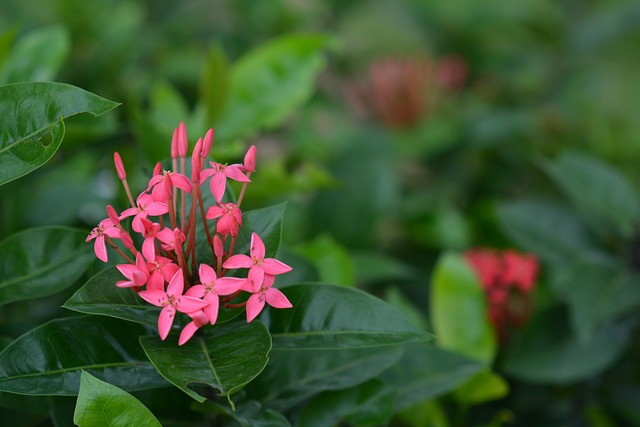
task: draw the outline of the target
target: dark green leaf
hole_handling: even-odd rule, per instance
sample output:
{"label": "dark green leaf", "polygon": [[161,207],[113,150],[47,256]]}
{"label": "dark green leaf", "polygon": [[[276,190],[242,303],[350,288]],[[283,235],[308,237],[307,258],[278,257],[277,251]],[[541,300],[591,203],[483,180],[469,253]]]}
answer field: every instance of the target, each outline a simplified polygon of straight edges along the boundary
{"label": "dark green leaf", "polygon": [[601,232],[607,232],[612,229],[616,230],[622,237],[629,237],[633,233],[637,220],[640,215],[640,204],[636,193],[627,181],[615,170],[594,157],[575,152],[566,152],[553,162],[544,162],[545,170],[569,197],[582,214],[584,218]]}
{"label": "dark green leaf", "polygon": [[273,338],[274,348],[289,349],[307,349],[328,350],[342,348],[366,348],[429,340],[432,336],[426,332],[417,328],[392,307],[383,301],[365,292],[356,289],[333,285],[311,284],[304,284],[285,287],[284,292],[294,308],[270,310],[266,319]]}
{"label": "dark green leaf", "polygon": [[538,383],[565,384],[586,379],[598,374],[613,364],[624,350],[629,338],[629,325],[621,324],[617,325],[613,324],[601,329],[589,342],[581,342],[573,335],[568,323],[566,311],[560,308],[552,308],[538,314],[527,327],[518,340],[508,347],[501,362],[502,369],[508,374],[522,380]]}
{"label": "dark green leaf", "polygon": [[372,380],[352,388],[321,393],[316,396],[307,404],[297,420],[296,427],[326,427],[338,425],[341,420],[349,420],[360,426],[366,426],[387,425],[393,414],[394,393],[377,380]]}
{"label": "dark green leaf", "polygon": [[63,307],[78,312],[89,314],[96,314],[118,318],[155,327],[157,323],[159,308],[149,304],[140,298],[133,289],[119,288],[115,285],[119,280],[124,280],[124,276],[113,266],[102,271],[91,278],[64,303]]}
{"label": "dark green leaf", "polygon": [[260,403],[253,401],[241,404],[234,410],[211,401],[203,403],[217,412],[221,412],[237,421],[241,427],[290,427],[291,425],[287,419],[282,414],[272,410],[264,410]]}
{"label": "dark green leaf", "polygon": [[15,83],[33,81],[48,81],[53,80],[66,59],[70,49],[70,36],[63,26],[53,26],[32,31],[19,39],[9,54],[0,74],[0,84]]}
{"label": "dark green leaf", "polygon": [[476,360],[482,361],[488,364],[492,362],[497,350],[495,334],[489,321],[486,310],[486,298],[476,275],[460,254],[446,253],[439,260],[432,279],[431,300],[431,312],[433,328],[439,344],[443,348],[454,351]]}
{"label": "dark green leaf", "polygon": [[241,388],[257,376],[265,367],[271,347],[269,332],[261,322],[254,321],[248,324],[236,322],[232,324],[218,325],[212,328],[206,328],[206,335],[194,337],[182,346],[178,346],[176,340],[171,338],[163,342],[157,337],[141,337],[140,341],[149,359],[161,375],[197,401],[202,402],[208,397],[207,388],[198,387],[197,392],[188,385],[209,386],[217,390],[220,394],[228,396]]}
{"label": "dark green leaf", "polygon": [[81,427],[105,426],[118,427],[141,426],[161,426],[160,423],[144,405],[130,394],[119,388],[98,379],[87,372],[82,371],[80,381],[80,386],[77,403],[73,417],[73,423]]}
{"label": "dark green leaf", "polygon": [[388,386],[396,392],[395,410],[400,411],[410,407],[422,401],[433,398],[453,390],[477,373],[482,369],[482,364],[426,343],[406,344],[404,355],[401,360],[381,376]]}
{"label": "dark green leaf", "polygon": [[167,386],[166,382],[148,361],[138,343],[138,337],[146,332],[141,326],[100,317],[71,317],[51,321],[28,332],[17,339],[0,353],[0,390],[20,394],[43,395],[77,395],[79,388],[81,370],[86,370],[126,390],[132,391]]}
{"label": "dark green leaf", "polygon": [[274,340],[274,348],[271,352],[269,363],[261,375],[248,386],[248,394],[259,398],[266,406],[282,411],[322,391],[343,389],[352,387],[379,376],[383,372],[396,364],[402,355],[402,346],[359,348],[309,349],[276,348]]}
{"label": "dark green leaf", "polygon": [[15,234],[0,242],[0,305],[15,301],[40,297],[53,294],[70,286],[85,272],[87,268],[95,259],[91,245],[85,242],[87,232],[63,227],[41,227],[26,230]]}
{"label": "dark green leaf", "polygon": [[[97,96],[76,87],[60,83],[30,83],[13,84],[0,87],[0,109],[3,113],[0,119],[0,128],[4,130],[0,135],[0,185],[24,175],[40,167],[52,157],[60,145],[64,134],[62,119],[79,113],[88,112],[96,117],[114,108],[119,104]],[[51,140],[45,140],[50,135]]]}
{"label": "dark green leaf", "polygon": [[249,137],[264,128],[272,128],[278,125],[308,99],[312,92],[315,78],[325,65],[324,52],[331,40],[325,35],[288,35],[275,40],[249,53],[238,61],[231,69],[230,88],[228,102],[216,124],[216,136],[225,140]]}

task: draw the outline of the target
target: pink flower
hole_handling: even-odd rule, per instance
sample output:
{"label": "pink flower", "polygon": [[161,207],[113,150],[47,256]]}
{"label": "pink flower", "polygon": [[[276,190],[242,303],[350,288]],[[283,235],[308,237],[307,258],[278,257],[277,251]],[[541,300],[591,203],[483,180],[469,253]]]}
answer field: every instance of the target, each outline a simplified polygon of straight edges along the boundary
{"label": "pink flower", "polygon": [[202,299],[210,304],[203,309],[211,325],[215,324],[218,316],[219,306],[219,295],[230,295],[239,290],[245,280],[238,278],[225,278],[227,277],[218,278],[213,268],[205,264],[200,264],[199,269],[199,276],[201,283],[190,288],[185,294],[186,295]]}
{"label": "pink flower", "polygon": [[533,289],[538,271],[538,263],[535,257],[530,255],[518,254],[517,252],[510,250],[503,253],[504,270],[503,272],[502,279],[505,283],[512,284],[518,287],[524,292],[528,292]]}
{"label": "pink flower", "polygon": [[95,239],[94,246],[94,251],[98,259],[104,262],[108,262],[108,255],[105,242],[105,236],[112,238],[120,238],[120,230],[116,228],[112,221],[108,218],[101,221],[97,227],[92,230],[86,239],[86,243],[94,239]]}
{"label": "pink flower", "polygon": [[245,176],[242,171],[241,165],[226,165],[213,162],[209,162],[212,168],[202,171],[201,178],[204,182],[211,175],[210,188],[216,202],[220,203],[226,189],[226,183],[227,177],[236,181],[245,183],[250,182],[250,179]]}
{"label": "pink flower", "polygon": [[475,270],[482,285],[486,289],[491,288],[497,284],[500,275],[502,271],[502,263],[499,254],[494,251],[487,249],[475,249],[465,253],[465,259],[473,268]]}
{"label": "pink flower", "polygon": [[154,201],[151,195],[144,192],[138,196],[136,201],[137,207],[135,208],[129,208],[122,212],[120,219],[126,218],[130,216],[134,216],[132,224],[132,229],[139,233],[143,233],[143,226],[141,222],[141,218],[147,218],[148,215],[157,216],[168,213],[168,207],[166,203]]}
{"label": "pink flower", "polygon": [[168,283],[179,269],[179,266],[173,263],[170,259],[160,256],[156,256],[154,261],[146,263],[149,271],[149,278],[147,282],[147,290],[164,290],[164,282]]}
{"label": "pink flower", "polygon": [[146,192],[152,189],[151,194],[153,201],[160,202],[165,202],[169,199],[167,196],[171,194],[171,189],[167,190],[166,186],[170,183],[170,186],[174,186],[179,188],[191,195],[192,187],[192,183],[185,175],[175,172],[164,171],[164,173],[153,176],[150,180]]}
{"label": "pink flower", "polygon": [[256,164],[256,148],[253,144],[248,150],[245,155],[242,167],[242,169],[246,172],[252,173],[255,172]]}
{"label": "pink flower", "polygon": [[[272,287],[274,280],[274,276],[268,274],[264,276],[264,280],[258,291],[252,294],[247,301],[246,310],[247,322],[249,323],[259,315],[266,303],[275,308],[291,308],[292,304],[280,290]],[[254,287],[256,284],[249,284],[248,287]]]}
{"label": "pink flower", "polygon": [[198,329],[207,324],[209,320],[203,311],[196,311],[198,312],[188,313],[188,314],[193,320],[185,326],[181,332],[178,343],[180,346],[186,343],[195,333]]}
{"label": "pink flower", "polygon": [[228,202],[230,203],[221,203],[217,206],[213,206],[209,208],[206,215],[206,219],[218,219],[216,226],[216,231],[221,234],[230,234],[233,236],[237,236],[239,228],[242,224],[242,212],[234,203]]}
{"label": "pink flower", "polygon": [[164,228],[156,234],[156,237],[163,243],[162,246],[164,250],[171,251],[176,251],[176,246],[180,246],[186,241],[186,237],[178,227],[172,230],[168,228]]}
{"label": "pink flower", "polygon": [[251,239],[250,256],[239,254],[233,255],[224,262],[223,267],[227,269],[250,268],[249,275],[255,284],[256,288],[260,288],[263,282],[265,275],[277,275],[289,272],[293,268],[273,258],[265,258],[265,247],[260,237],[254,232]]}
{"label": "pink flower", "polygon": [[143,229],[141,233],[144,238],[142,249],[143,254],[147,260],[153,262],[155,259],[155,238],[161,227],[161,224],[153,223],[145,218],[141,218],[140,222],[142,225]]}
{"label": "pink flower", "polygon": [[165,340],[169,333],[174,321],[176,311],[187,313],[195,312],[204,308],[208,303],[200,299],[183,295],[184,285],[184,277],[181,269],[179,269],[172,278],[165,292],[161,290],[147,290],[139,292],[140,297],[151,304],[162,308],[158,320],[158,329],[161,339]]}
{"label": "pink flower", "polygon": [[141,287],[145,285],[149,278],[149,272],[145,261],[141,253],[138,252],[135,265],[131,264],[120,264],[115,267],[129,280],[118,281],[116,284],[117,287],[125,288],[132,287]]}

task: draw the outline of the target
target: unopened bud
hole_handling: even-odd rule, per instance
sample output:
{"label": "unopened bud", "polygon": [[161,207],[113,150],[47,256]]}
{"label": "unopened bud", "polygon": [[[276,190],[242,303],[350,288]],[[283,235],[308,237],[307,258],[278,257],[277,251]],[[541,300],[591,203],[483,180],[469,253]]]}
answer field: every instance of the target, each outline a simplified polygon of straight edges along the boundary
{"label": "unopened bud", "polygon": [[107,205],[106,210],[107,214],[109,218],[116,227],[120,227],[120,220],[118,215],[114,208],[110,205]]}
{"label": "unopened bud", "polygon": [[222,258],[224,254],[224,247],[222,242],[219,236],[215,234],[213,241],[213,245],[214,253],[217,258]]}
{"label": "unopened bud", "polygon": [[186,157],[188,150],[188,143],[186,127],[184,122],[180,122],[177,133],[177,151],[179,157]]}
{"label": "unopened bud", "polygon": [[213,141],[214,139],[214,129],[209,129],[206,134],[203,141],[202,148],[200,155],[200,157],[205,158],[208,156],[211,150]]}
{"label": "unopened bud", "polygon": [[154,176],[162,174],[162,165],[159,161],[154,167],[153,173],[153,177]]}
{"label": "unopened bud", "polygon": [[124,166],[121,158],[118,152],[114,152],[114,162],[117,173],[118,176],[120,180],[125,180],[126,178],[126,174]]}
{"label": "unopened bud", "polygon": [[255,172],[256,164],[256,149],[255,145],[252,145],[248,150],[246,154],[245,155],[243,163],[243,168],[246,172],[250,172],[251,173]]}
{"label": "unopened bud", "polygon": [[172,159],[176,159],[178,156],[178,128],[175,128],[173,132],[171,144],[171,155]]}
{"label": "unopened bud", "polygon": [[203,141],[201,138],[199,138],[194,148],[193,153],[191,158],[192,168],[192,181],[194,184],[198,183],[199,185],[201,178],[200,176],[202,167],[201,162],[201,158],[199,154],[202,151]]}

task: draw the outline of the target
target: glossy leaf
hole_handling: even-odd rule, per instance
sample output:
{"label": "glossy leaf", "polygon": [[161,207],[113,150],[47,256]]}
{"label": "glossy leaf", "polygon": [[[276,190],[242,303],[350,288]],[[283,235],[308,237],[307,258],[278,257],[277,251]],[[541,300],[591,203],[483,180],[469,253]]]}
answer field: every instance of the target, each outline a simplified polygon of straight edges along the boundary
{"label": "glossy leaf", "polygon": [[269,363],[260,376],[247,387],[249,395],[258,397],[266,406],[279,411],[283,411],[320,392],[350,388],[377,377],[384,371],[397,364],[402,355],[402,346],[392,346],[361,348],[300,349],[276,347],[274,340],[274,347],[269,356]]}
{"label": "glossy leaf", "polygon": [[[207,386],[217,389],[219,394],[228,396],[241,388],[257,376],[266,365],[271,347],[271,339],[265,326],[259,320],[248,323],[238,323],[219,325],[206,329],[206,335],[196,335],[184,345],[178,347],[176,338],[169,337],[167,341],[162,341],[156,336],[141,337],[140,342],[149,359],[161,375],[197,401],[202,402],[208,398]],[[190,385],[199,387],[193,390]]]}
{"label": "glossy leaf", "polygon": [[81,371],[80,388],[73,418],[73,422],[80,427],[104,426],[117,427],[142,426],[161,426],[160,422],[153,415],[140,401],[125,391],[106,382],[102,381],[85,371]]}
{"label": "glossy leaf", "polygon": [[622,353],[629,339],[629,324],[610,325],[600,330],[589,342],[580,342],[573,334],[569,327],[565,310],[558,308],[553,308],[540,313],[531,322],[518,340],[508,347],[501,362],[501,367],[505,373],[518,379],[534,383],[567,384],[593,377],[612,365]]}
{"label": "glossy leaf", "polygon": [[552,162],[545,162],[545,170],[567,195],[580,211],[584,218],[600,231],[606,233],[613,229],[617,231],[622,237],[630,237],[634,230],[640,211],[640,204],[636,192],[626,180],[615,170],[596,158],[577,152],[564,152],[559,158]]}
{"label": "glossy leaf", "polygon": [[348,251],[334,239],[328,235],[322,235],[298,248],[298,252],[302,254],[314,264],[317,270],[321,281],[327,283],[332,283],[350,286],[355,286],[355,266]]}
{"label": "glossy leaf", "polygon": [[70,46],[70,37],[64,26],[52,26],[34,30],[21,37],[11,50],[3,66],[0,75],[0,84],[15,83],[33,81],[49,81],[53,80],[69,54]]}
{"label": "glossy leaf", "polygon": [[432,323],[438,344],[443,348],[454,351],[471,358],[487,363],[491,363],[497,351],[496,338],[486,313],[486,298],[479,282],[473,270],[460,255],[452,253],[446,253],[439,259],[433,275],[431,294],[431,309]]}
{"label": "glossy leaf", "polygon": [[17,233],[0,242],[0,305],[15,301],[40,297],[56,293],[72,285],[86,270],[94,260],[92,246],[85,242],[87,232],[64,227],[39,227]]}
{"label": "glossy leaf", "polygon": [[116,283],[125,278],[114,266],[101,271],[91,278],[66,301],[63,307],[67,309],[87,314],[95,314],[113,317],[147,325],[156,328],[159,312],[158,307],[152,306],[137,296],[136,292],[131,289],[117,287]]}
{"label": "glossy leaf", "polygon": [[98,116],[120,105],[100,97],[76,87],[60,83],[37,82],[13,84],[0,87],[0,111],[4,112],[0,118],[0,128],[4,129],[0,136],[0,185],[24,175],[40,167],[50,159],[60,146],[64,133],[63,119],[73,115],[85,112]]}
{"label": "glossy leaf", "polygon": [[70,317],[53,320],[26,333],[7,346],[0,354],[0,391],[22,394],[41,395],[77,395],[79,388],[81,371],[86,370],[125,390],[132,391],[167,386],[166,382],[148,361],[138,343],[138,337],[146,332],[143,327],[100,317]]}
{"label": "glossy leaf", "polygon": [[345,420],[352,421],[355,425],[364,426],[387,425],[393,414],[394,393],[385,387],[383,383],[377,380],[372,380],[352,388],[321,393],[314,397],[304,408],[297,420],[296,427],[326,427],[338,425],[340,421]]}
{"label": "glossy leaf", "polygon": [[363,348],[384,346],[428,340],[432,338],[430,334],[413,326],[406,318],[385,302],[365,292],[356,289],[333,285],[313,284],[287,286],[283,291],[294,307],[289,309],[272,309],[265,317],[274,342],[274,348],[330,350],[340,348]]}
{"label": "glossy leaf", "polygon": [[383,374],[381,378],[385,381],[388,387],[395,391],[395,410],[400,411],[410,407],[422,401],[436,397],[451,391],[459,386],[481,370],[483,364],[427,343],[406,344],[403,357],[390,369]]}
{"label": "glossy leaf", "polygon": [[330,39],[323,35],[288,35],[274,40],[259,48],[250,52],[231,67],[230,86],[227,104],[216,124],[216,136],[225,140],[249,137],[264,128],[272,128],[278,125],[308,99],[314,87],[314,80],[325,64],[323,51],[329,46]]}

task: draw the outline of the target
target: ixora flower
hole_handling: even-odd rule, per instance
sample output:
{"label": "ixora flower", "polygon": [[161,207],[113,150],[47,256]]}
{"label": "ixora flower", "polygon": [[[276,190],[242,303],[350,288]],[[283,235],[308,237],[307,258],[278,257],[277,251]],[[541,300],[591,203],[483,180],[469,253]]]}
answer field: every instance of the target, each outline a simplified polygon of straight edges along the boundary
{"label": "ixora flower", "polygon": [[531,311],[531,292],[534,288],[538,272],[538,261],[533,255],[525,254],[520,254],[512,250],[500,251],[489,249],[474,249],[465,252],[465,258],[475,271],[486,294],[489,317],[500,339],[504,341],[510,327],[522,325],[527,319]]}
{"label": "ixora flower", "polygon": [[[266,257],[265,245],[257,233],[252,233],[250,254],[234,253],[235,244],[242,225],[241,202],[256,166],[256,147],[251,145],[244,157],[244,163],[227,165],[207,160],[213,141],[213,129],[195,144],[190,161],[191,179],[185,169],[187,163],[188,143],[185,125],[181,122],[172,137],[172,170],[163,170],[161,165],[157,163],[145,189],[134,201],[127,180],[127,176],[120,154],[114,153],[116,172],[124,187],[130,206],[119,213],[111,206],[106,207],[108,218],[103,220],[91,232],[85,241],[94,241],[94,250],[97,257],[104,262],[108,261],[107,244],[126,261],[116,266],[124,278],[113,285],[137,293],[142,300],[161,308],[158,318],[158,332],[163,341],[169,336],[179,312],[184,319],[191,319],[181,331],[178,344],[182,345],[189,341],[200,328],[217,324],[219,310],[246,308],[247,322],[253,321],[267,304],[275,308],[291,308],[292,304],[281,291],[274,287],[275,276],[291,271],[291,267],[274,258]],[[238,199],[233,202],[222,202],[227,188],[227,177],[242,184]],[[208,207],[201,191],[207,179],[211,179],[208,188],[216,202]],[[211,263],[203,263],[199,253],[206,244],[210,247]],[[227,275],[232,271],[235,276],[242,276],[242,269],[248,270],[245,277],[232,277]]]}

